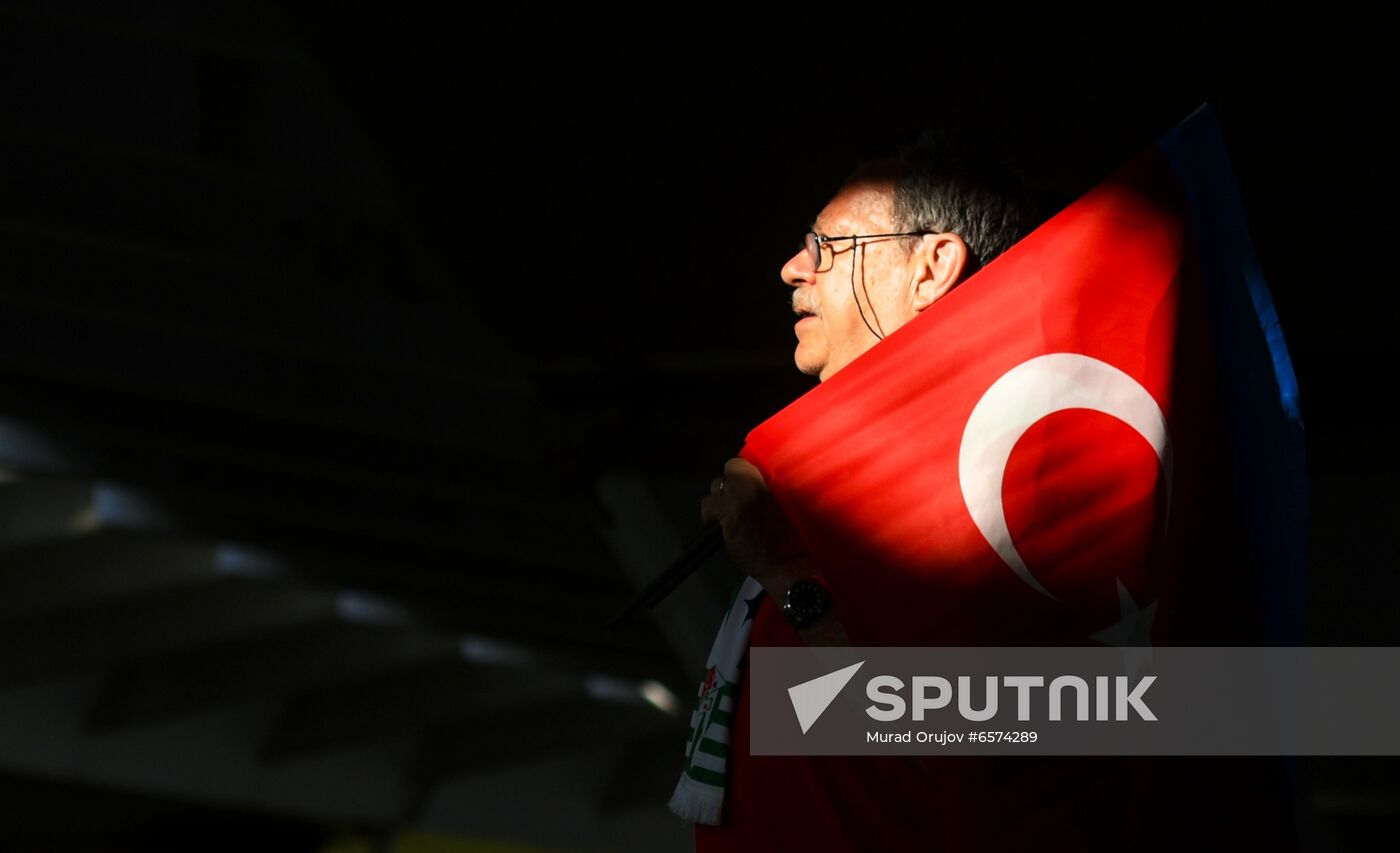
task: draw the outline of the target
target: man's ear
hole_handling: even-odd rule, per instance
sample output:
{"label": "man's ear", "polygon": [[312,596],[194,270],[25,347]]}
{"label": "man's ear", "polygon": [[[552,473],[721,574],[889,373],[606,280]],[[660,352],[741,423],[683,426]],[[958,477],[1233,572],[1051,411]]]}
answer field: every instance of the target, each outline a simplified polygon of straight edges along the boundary
{"label": "man's ear", "polygon": [[911,307],[915,312],[920,312],[951,291],[960,280],[967,265],[969,253],[966,244],[959,235],[951,233],[939,233],[924,236],[912,252]]}

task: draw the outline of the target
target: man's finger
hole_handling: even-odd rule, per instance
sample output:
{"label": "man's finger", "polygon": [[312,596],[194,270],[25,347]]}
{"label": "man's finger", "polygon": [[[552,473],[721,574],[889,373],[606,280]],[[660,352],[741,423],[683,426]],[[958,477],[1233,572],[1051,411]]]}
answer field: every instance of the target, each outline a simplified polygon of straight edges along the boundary
{"label": "man's finger", "polygon": [[724,481],[725,481],[724,494],[741,501],[750,499],[767,489],[766,483],[757,468],[743,458],[735,458],[726,463]]}
{"label": "man's finger", "polygon": [[726,462],[724,470],[725,477],[738,478],[759,483],[763,483],[763,478],[756,466],[741,457],[735,457]]}

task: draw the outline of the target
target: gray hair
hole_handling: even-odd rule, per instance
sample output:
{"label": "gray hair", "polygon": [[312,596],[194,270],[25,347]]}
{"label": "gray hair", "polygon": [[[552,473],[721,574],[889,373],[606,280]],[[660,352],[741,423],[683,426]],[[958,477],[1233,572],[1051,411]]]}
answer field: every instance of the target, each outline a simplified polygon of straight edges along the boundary
{"label": "gray hair", "polygon": [[[897,158],[872,163],[857,170],[855,177],[882,177],[894,179],[893,222],[896,231],[932,231],[957,233],[963,240],[971,254],[962,277],[972,274],[1013,245],[1038,224],[1037,202],[1017,175],[988,152],[988,146],[952,136],[945,132],[926,131],[912,144],[902,148]],[[908,251],[917,243],[918,237],[903,238]]]}

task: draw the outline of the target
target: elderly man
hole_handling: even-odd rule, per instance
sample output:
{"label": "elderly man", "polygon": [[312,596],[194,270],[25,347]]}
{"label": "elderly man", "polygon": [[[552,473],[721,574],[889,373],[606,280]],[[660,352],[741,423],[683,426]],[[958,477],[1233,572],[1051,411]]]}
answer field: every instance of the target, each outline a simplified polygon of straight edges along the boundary
{"label": "elderly man", "polygon": [[[1035,222],[1026,194],[1000,167],[969,149],[954,149],[947,140],[926,136],[896,159],[869,164],[852,175],[820,213],[799,250],[784,264],[780,276],[793,290],[798,369],[825,381],[940,299],[1024,235]],[[721,820],[697,819],[697,850],[800,850],[924,849],[930,820],[942,823],[937,836],[963,850],[960,832],[941,819],[959,811],[963,792],[946,790],[919,761],[893,757],[754,757],[749,755],[747,692],[740,690],[733,715],[728,783]],[[840,617],[841,602],[832,600],[803,546],[752,464],[739,458],[730,460],[702,503],[703,518],[721,522],[729,554],[762,588],[748,598],[746,618],[755,645],[849,645]],[[986,791],[1004,778],[985,772],[990,765],[958,761],[963,780],[981,779],[967,790]]]}
{"label": "elderly man", "polygon": [[[1281,763],[1244,760],[1074,756],[938,756],[932,761],[896,756],[750,756],[747,675],[741,656],[749,646],[849,644],[846,626],[857,626],[855,606],[843,624],[841,599],[833,596],[754,465],[734,458],[702,502],[702,516],[721,523],[729,553],[748,574],[721,629],[693,725],[686,772],[671,803],[674,811],[695,818],[697,850],[1059,850],[1176,849],[1203,844],[1212,849],[1295,849]],[[902,156],[859,169],[824,208],[800,250],[782,267],[782,279],[793,288],[799,369],[825,382],[937,301],[1027,233],[1035,221],[1024,192],[993,165],[925,141]],[[863,618],[879,620],[882,579],[872,568]]]}
{"label": "elderly man", "polygon": [[[1035,222],[1026,194],[1004,169],[967,149],[958,150],[947,140],[927,135],[898,159],[872,163],[853,174],[820,213],[800,249],[784,264],[780,276],[791,288],[798,343],[794,358],[799,371],[826,380],[930,306],[1024,235]],[[847,644],[839,617],[839,603],[830,601],[795,535],[767,491],[758,469],[742,458],[731,459],[702,502],[702,518],[721,522],[728,552],[789,616],[800,609],[806,616],[790,620],[808,645]]]}

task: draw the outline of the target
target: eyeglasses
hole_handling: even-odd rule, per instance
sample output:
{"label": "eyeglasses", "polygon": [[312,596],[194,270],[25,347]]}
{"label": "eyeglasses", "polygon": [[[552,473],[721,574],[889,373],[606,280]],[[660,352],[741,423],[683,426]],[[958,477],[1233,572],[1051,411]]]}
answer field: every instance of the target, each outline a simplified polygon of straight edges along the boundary
{"label": "eyeglasses", "polygon": [[812,231],[808,231],[804,236],[804,248],[812,259],[815,271],[821,272],[823,257],[822,247],[827,243],[835,241],[924,235],[938,233],[934,231],[920,230],[915,231],[872,234],[836,236],[825,236],[819,235]]}
{"label": "eyeglasses", "polygon": [[[857,235],[833,236],[823,236],[809,230],[804,237],[804,248],[813,262],[813,271],[822,272],[822,247],[827,243],[842,240],[851,240],[925,235],[940,233],[936,231],[919,230],[915,231]],[[875,328],[865,316],[865,312],[856,293],[855,274],[856,263],[852,261],[851,280],[852,297],[866,327],[877,340],[883,340],[883,334]]]}

